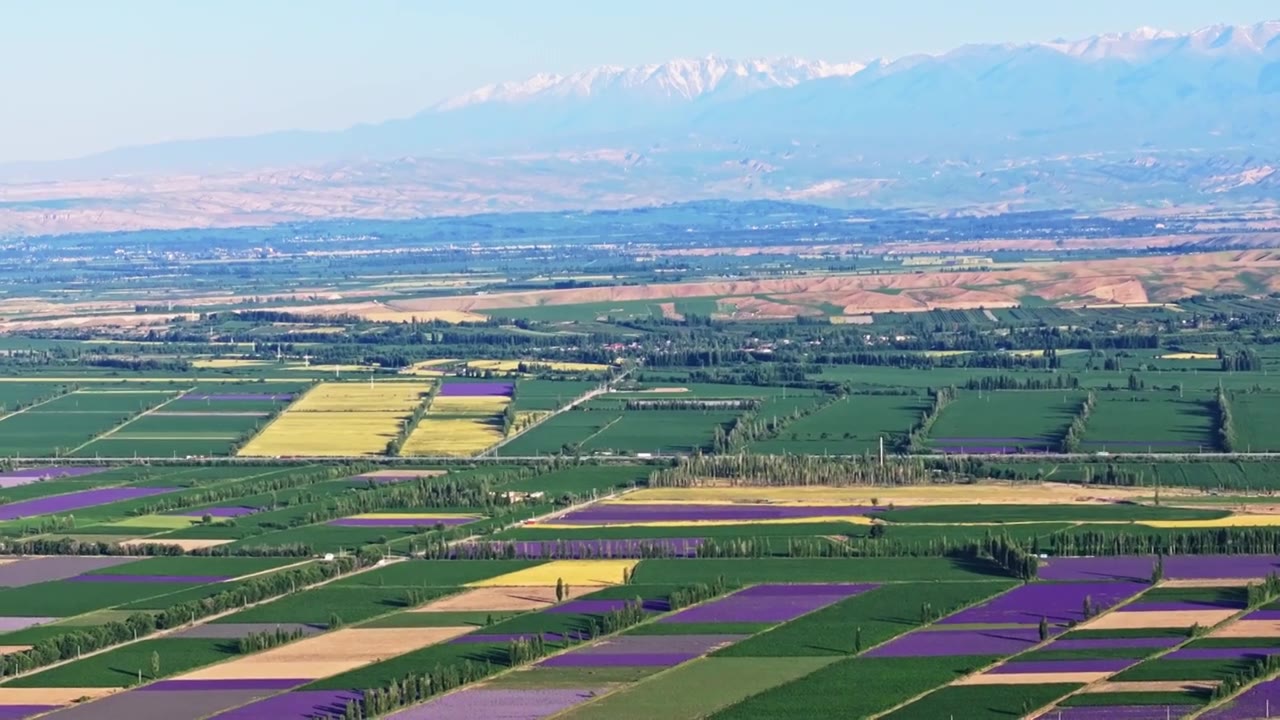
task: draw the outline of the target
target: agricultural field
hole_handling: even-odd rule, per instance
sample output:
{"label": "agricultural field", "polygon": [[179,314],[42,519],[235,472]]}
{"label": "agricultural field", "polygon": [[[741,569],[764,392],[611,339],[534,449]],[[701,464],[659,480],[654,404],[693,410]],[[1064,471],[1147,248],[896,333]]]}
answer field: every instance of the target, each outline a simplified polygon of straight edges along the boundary
{"label": "agricultural field", "polygon": [[[598,720],[804,718],[1123,720],[1256,717],[1279,713],[1280,585],[1280,472],[1274,428],[1280,417],[1280,306],[1267,233],[1230,216],[1089,218],[1018,212],[964,219],[878,211],[805,210],[803,205],[705,203],[618,213],[534,213],[390,222],[352,232],[359,222],[217,231],[219,262],[209,262],[206,231],[46,238],[10,248],[0,270],[0,718],[242,720],[336,717]],[[1207,222],[1250,249],[1191,255]]]}
{"label": "agricultural field", "polygon": [[409,435],[401,451],[402,455],[415,456],[471,457],[480,454],[504,438],[510,426],[504,416],[512,400],[515,384],[511,382],[477,382],[445,381],[431,402],[425,415]]}
{"label": "agricultural field", "polygon": [[325,382],[314,386],[295,401],[239,450],[238,455],[246,457],[312,456],[353,456],[382,454],[399,433],[409,417],[433,389],[432,384],[420,382],[345,383]]}
{"label": "agricultural field", "polygon": [[1280,438],[1275,428],[1280,427],[1280,393],[1233,393],[1229,400],[1236,432],[1235,445],[1241,450],[1247,452],[1280,452]]}
{"label": "agricultural field", "polygon": [[893,452],[895,442],[906,434],[928,407],[928,398],[914,395],[851,395],[830,404],[789,424],[778,436],[753,443],[750,448],[753,452],[769,454],[792,453],[823,455],[828,454],[858,455],[865,453],[878,453],[882,437],[887,452]]}
{"label": "agricultural field", "polygon": [[1082,450],[1090,452],[1158,452],[1191,453],[1218,448],[1214,433],[1213,411],[1210,397],[1185,397],[1119,392],[1099,394],[1096,406],[1088,421],[1081,445]]}
{"label": "agricultural field", "polygon": [[942,410],[929,432],[928,445],[941,452],[990,453],[998,454],[1022,450],[1035,452],[1056,451],[1070,423],[1084,398],[1079,392],[1035,391],[1005,391],[1001,392],[963,392]]}
{"label": "agricultural field", "polygon": [[99,440],[125,428],[148,412],[168,405],[178,394],[168,390],[136,391],[78,390],[0,417],[0,456],[65,456],[77,453]]}

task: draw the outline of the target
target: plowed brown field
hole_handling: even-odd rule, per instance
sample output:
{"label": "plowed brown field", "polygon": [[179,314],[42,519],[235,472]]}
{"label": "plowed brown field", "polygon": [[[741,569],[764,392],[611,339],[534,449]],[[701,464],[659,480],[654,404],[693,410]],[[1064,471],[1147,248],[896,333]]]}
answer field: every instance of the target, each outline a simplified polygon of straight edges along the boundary
{"label": "plowed brown field", "polygon": [[[1280,253],[1263,250],[1028,265],[989,271],[940,271],[871,275],[835,275],[584,288],[395,300],[382,304],[374,315],[453,312],[471,313],[531,307],[637,301],[669,301],[688,298],[718,298],[733,317],[788,317],[816,314],[824,307],[839,306],[847,316],[865,313],[1012,307],[1020,305],[1026,296],[1035,296],[1062,306],[1131,305],[1174,301],[1193,294],[1215,292],[1256,293],[1259,285],[1269,292],[1280,291]],[[368,304],[360,303],[320,306],[327,310],[360,313]],[[1247,282],[1239,276],[1246,272],[1253,274]]]}

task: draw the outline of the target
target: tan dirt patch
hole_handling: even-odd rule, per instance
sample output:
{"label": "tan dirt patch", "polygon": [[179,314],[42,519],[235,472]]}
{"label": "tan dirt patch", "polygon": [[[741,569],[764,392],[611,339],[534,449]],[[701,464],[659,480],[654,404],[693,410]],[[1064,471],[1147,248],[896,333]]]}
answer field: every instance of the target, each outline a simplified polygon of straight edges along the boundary
{"label": "tan dirt patch", "polygon": [[1081,690],[1081,693],[1152,692],[1210,691],[1218,685],[1218,681],[1133,681],[1129,682],[1107,681],[1102,681]]}
{"label": "tan dirt patch", "polygon": [[[880,504],[918,505],[955,504],[1074,504],[1105,503],[1151,496],[1149,489],[1114,487],[1084,487],[1050,483],[1035,484],[990,482],[912,487],[852,486],[840,487],[769,487],[731,486],[717,479],[704,479],[699,486],[688,488],[659,488],[640,490],[617,499],[622,502],[668,502],[711,503],[721,502],[797,504],[872,504],[872,499],[879,500]],[[1176,492],[1168,496],[1171,503]]]}
{"label": "tan dirt patch", "polygon": [[[431,602],[409,612],[462,612],[485,611],[516,611],[539,610],[556,603],[554,588],[542,586],[526,587],[482,587]],[[599,588],[586,586],[581,587],[569,586],[569,599],[593,592]]]}
{"label": "tan dirt patch", "polygon": [[320,635],[256,654],[194,671],[175,679],[319,678],[337,674],[445,641],[472,631],[474,627],[442,627],[438,628],[350,628]]}
{"label": "tan dirt patch", "polygon": [[1248,638],[1252,637],[1267,638],[1280,637],[1280,621],[1274,620],[1240,620],[1213,632],[1210,637],[1241,638]]}
{"label": "tan dirt patch", "polygon": [[138,540],[121,544],[126,547],[139,547],[147,545],[174,545],[180,547],[183,551],[188,551],[214,547],[234,542],[234,539],[176,539],[157,538],[148,540]]}
{"label": "tan dirt patch", "polygon": [[956,681],[952,685],[1025,685],[1060,683],[1087,684],[1101,680],[1113,673],[1107,672],[1060,672],[1058,673],[1010,673],[1006,674],[992,673],[967,676]]}
{"label": "tan dirt patch", "polygon": [[0,645],[0,655],[22,652],[31,649],[33,645]]}
{"label": "tan dirt patch", "polygon": [[81,698],[97,698],[117,692],[121,688],[30,688],[0,687],[0,706],[15,705],[62,705],[69,704]]}
{"label": "tan dirt patch", "polygon": [[1222,579],[1185,579],[1165,580],[1160,583],[1160,587],[1177,588],[1229,587],[1244,587],[1257,581],[1256,579],[1244,578],[1224,578]]}
{"label": "tan dirt patch", "polygon": [[685,316],[677,311],[673,302],[666,302],[664,303],[659,303],[659,307],[664,318],[679,321],[685,320]]}
{"label": "tan dirt patch", "polygon": [[1128,612],[1118,611],[1105,614],[1081,626],[1087,629],[1134,629],[1190,627],[1197,624],[1203,627],[1213,626],[1237,614],[1238,610],[1186,610],[1182,611],[1148,611]]}

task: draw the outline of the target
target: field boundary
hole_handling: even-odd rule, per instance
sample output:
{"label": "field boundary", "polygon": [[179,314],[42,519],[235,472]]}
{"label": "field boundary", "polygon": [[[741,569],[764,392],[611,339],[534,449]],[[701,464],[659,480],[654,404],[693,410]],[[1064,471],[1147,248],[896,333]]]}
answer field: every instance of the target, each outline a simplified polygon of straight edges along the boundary
{"label": "field boundary", "polygon": [[[177,626],[108,646],[71,658],[13,675],[0,679],[0,688],[12,680],[33,675],[134,644],[168,636],[177,632],[204,625],[237,612],[272,602],[297,593],[323,586],[338,580],[348,578],[400,560],[390,560],[384,563],[372,565],[356,569],[351,572],[337,575],[314,584],[295,589],[292,593],[276,596],[232,609]],[[125,689],[133,689],[139,685]],[[110,610],[115,608],[104,608]]]}
{"label": "field boundary", "polygon": [[614,384],[624,379],[635,368],[633,366],[627,368],[617,376],[606,381],[599,386],[588,391],[563,407],[548,414],[537,421],[515,433],[509,435],[480,453],[475,457],[492,457],[492,454],[517,438],[540,426],[563,413],[569,411],[599,395],[606,394],[612,390]]}
{"label": "field boundary", "polygon": [[36,408],[52,402],[56,400],[74,393],[76,390],[72,389],[60,394],[55,395],[51,397],[33,404],[24,408],[0,416],[0,423],[13,417],[24,413]]}
{"label": "field boundary", "polygon": [[86,442],[68,451],[67,456],[72,456],[79,451],[100,440],[110,437],[122,429],[160,409],[167,406],[175,401],[183,395],[191,390],[193,386],[185,390],[181,390],[168,399],[161,403],[140,413],[133,417],[103,433],[97,435]]}

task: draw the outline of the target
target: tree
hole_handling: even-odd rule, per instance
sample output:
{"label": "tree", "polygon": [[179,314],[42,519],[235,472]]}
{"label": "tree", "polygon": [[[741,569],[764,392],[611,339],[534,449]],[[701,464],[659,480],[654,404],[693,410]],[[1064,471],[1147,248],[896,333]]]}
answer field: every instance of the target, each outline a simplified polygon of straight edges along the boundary
{"label": "tree", "polygon": [[160,676],[160,669],[161,665],[160,661],[160,657],[157,651],[152,651],[151,658],[152,678],[155,679]]}
{"label": "tree", "polygon": [[854,653],[860,653],[863,647],[862,642],[862,630],[860,626],[855,629],[854,646]]}
{"label": "tree", "polygon": [[1049,636],[1049,628],[1046,616],[1042,616],[1039,625],[1039,638],[1041,642],[1048,640]]}
{"label": "tree", "polygon": [[563,578],[557,578],[555,590],[555,595],[557,603],[562,602],[565,597],[565,586]]}
{"label": "tree", "polygon": [[1091,595],[1086,595],[1083,601],[1082,613],[1085,620],[1092,618],[1095,612],[1093,605]]}
{"label": "tree", "polygon": [[1151,577],[1151,583],[1156,584],[1164,579],[1164,571],[1163,556],[1157,556],[1152,568]]}

